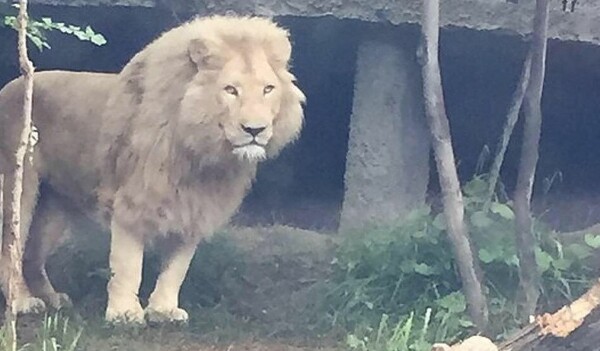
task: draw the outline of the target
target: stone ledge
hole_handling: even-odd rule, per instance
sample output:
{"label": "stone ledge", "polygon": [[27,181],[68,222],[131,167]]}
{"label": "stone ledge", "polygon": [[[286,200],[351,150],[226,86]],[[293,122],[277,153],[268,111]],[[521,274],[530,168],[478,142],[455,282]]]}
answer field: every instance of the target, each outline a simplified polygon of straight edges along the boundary
{"label": "stone ledge", "polygon": [[[314,17],[329,15],[345,19],[355,19],[373,22],[386,22],[394,24],[407,23],[419,23],[421,0],[250,0],[207,0],[203,1],[177,0],[31,0],[31,4],[38,4],[63,6],[128,6],[153,7],[159,4],[163,7],[170,6],[200,13],[221,13],[231,10],[244,13],[253,13],[270,16],[280,15]],[[532,24],[534,0],[519,0],[519,4],[510,3],[505,0],[443,0],[441,22],[444,27],[460,27],[478,30],[500,30],[516,35],[527,35],[531,30]],[[572,13],[562,11],[561,1],[552,1],[549,36],[554,39],[600,44],[600,1],[590,0],[578,0],[576,11]],[[5,3],[9,0],[0,0]]]}
{"label": "stone ledge", "polygon": [[[87,6],[114,6],[137,7],[153,7],[157,4],[155,0],[32,0],[28,2],[33,5],[69,6],[78,7]],[[5,3],[12,2],[5,0],[0,0],[0,3],[4,2]]]}

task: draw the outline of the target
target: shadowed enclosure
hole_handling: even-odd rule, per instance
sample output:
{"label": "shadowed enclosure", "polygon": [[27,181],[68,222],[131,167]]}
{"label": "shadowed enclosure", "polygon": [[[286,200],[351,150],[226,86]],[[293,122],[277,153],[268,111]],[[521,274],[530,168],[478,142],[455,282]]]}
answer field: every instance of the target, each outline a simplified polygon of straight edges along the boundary
{"label": "shadowed enclosure", "polygon": [[[277,159],[262,166],[255,186],[238,217],[241,224],[287,223],[305,228],[335,230],[344,193],[344,176],[350,116],[352,109],[357,46],[361,37],[372,25],[350,20],[338,20],[331,17],[315,18],[280,17],[278,21],[291,30],[294,47],[293,70],[307,96],[306,123],[300,140]],[[526,46],[520,38],[500,32],[484,32],[462,29],[447,29],[442,32],[440,53],[445,91],[461,179],[466,181],[475,171],[478,158],[485,145],[494,148],[512,92],[517,81]],[[595,188],[600,170],[600,160],[591,150],[598,149],[600,126],[597,118],[600,108],[598,85],[593,83],[600,77],[600,49],[592,45],[550,41],[548,71],[543,103],[545,115],[538,178],[552,177],[555,172],[562,172],[562,182],[555,183],[551,195],[569,201],[578,195],[589,201],[597,196],[591,189]],[[107,46],[97,47],[53,32],[48,38],[53,48],[40,53],[33,49],[32,56],[38,70],[63,69],[117,72],[131,56],[162,31],[176,24],[177,20],[168,13],[156,9],[112,8],[84,8],[33,6],[32,15],[41,14],[52,17],[55,21],[75,19],[79,22],[89,24],[108,39]],[[10,44],[15,40],[14,32],[3,28],[0,32],[2,51],[0,65],[0,83],[4,84],[17,75],[16,57]],[[514,184],[519,141],[519,126],[511,143],[502,179],[510,190]],[[398,40],[417,39],[417,26],[398,26],[392,30],[401,34]],[[599,210],[590,207],[585,218],[570,218],[580,227],[592,222],[600,216]],[[430,190],[436,192],[436,182],[432,182]],[[568,222],[555,224],[569,227]],[[537,189],[540,196],[544,189]]]}
{"label": "shadowed enclosure", "polygon": [[[391,26],[369,24],[354,20],[339,20],[332,17],[309,18],[279,17],[278,21],[291,30],[294,49],[293,70],[307,96],[306,121],[300,140],[275,160],[262,164],[257,181],[236,219],[241,224],[285,223],[304,228],[333,230],[337,229],[344,192],[344,177],[349,127],[356,71],[357,47],[367,31],[379,28],[394,32],[399,40],[417,41],[418,27],[409,25]],[[600,171],[600,161],[592,150],[598,149],[600,126],[597,118],[600,108],[598,85],[593,83],[600,77],[600,49],[594,45],[550,40],[548,68],[543,104],[545,113],[538,178],[550,178],[557,172],[562,172],[562,178],[555,182],[549,194],[538,187],[536,195],[560,208],[576,198],[585,200],[587,208],[582,211],[556,211],[561,214],[554,224],[565,228],[582,227],[600,218],[600,212],[593,203],[598,194],[594,191]],[[480,155],[486,145],[493,150],[524,58],[526,45],[521,38],[502,32],[488,32],[451,28],[442,31],[440,51],[444,88],[461,180],[466,181],[473,175]],[[32,6],[32,16],[41,15],[52,17],[56,21],[77,19],[81,24],[89,24],[108,39],[107,45],[98,47],[55,33],[50,34],[49,41],[53,48],[40,53],[34,49],[31,54],[38,70],[63,69],[117,72],[131,56],[162,31],[177,24],[178,20],[169,13],[158,9],[129,8]],[[11,45],[16,34],[7,29],[0,29],[0,83],[4,84],[17,75],[16,57]],[[502,179],[510,192],[514,186],[520,131],[518,124],[514,140],[510,144]],[[437,193],[437,182],[430,181],[430,193]]]}

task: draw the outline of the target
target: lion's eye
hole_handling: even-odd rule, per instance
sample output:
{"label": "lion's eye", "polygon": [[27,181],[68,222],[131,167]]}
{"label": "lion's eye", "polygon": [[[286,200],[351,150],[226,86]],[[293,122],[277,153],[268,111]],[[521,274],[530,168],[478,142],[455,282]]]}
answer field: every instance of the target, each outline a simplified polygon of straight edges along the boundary
{"label": "lion's eye", "polygon": [[267,85],[266,87],[265,85],[263,92],[265,95],[270,93],[271,92],[272,92],[275,87],[272,85]]}
{"label": "lion's eye", "polygon": [[238,96],[238,90],[233,86],[229,85],[224,88],[224,89],[227,93],[234,96]]}

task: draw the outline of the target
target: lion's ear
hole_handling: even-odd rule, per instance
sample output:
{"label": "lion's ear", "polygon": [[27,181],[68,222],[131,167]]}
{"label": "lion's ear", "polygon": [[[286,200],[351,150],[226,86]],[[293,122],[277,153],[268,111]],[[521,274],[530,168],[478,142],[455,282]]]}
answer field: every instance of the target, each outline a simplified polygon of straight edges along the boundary
{"label": "lion's ear", "polygon": [[291,44],[286,36],[278,40],[274,40],[269,49],[270,51],[270,59],[273,64],[279,67],[283,68],[287,67],[289,61],[291,56]]}
{"label": "lion's ear", "polygon": [[200,68],[217,68],[221,61],[218,54],[214,44],[210,43],[210,41],[206,39],[201,39],[197,38],[190,41],[188,48],[188,53],[191,60],[193,62]]}

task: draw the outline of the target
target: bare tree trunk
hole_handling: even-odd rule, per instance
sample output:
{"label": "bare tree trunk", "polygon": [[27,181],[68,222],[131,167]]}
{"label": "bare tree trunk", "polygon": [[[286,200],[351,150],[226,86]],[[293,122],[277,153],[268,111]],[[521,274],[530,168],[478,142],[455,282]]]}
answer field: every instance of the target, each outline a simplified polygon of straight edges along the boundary
{"label": "bare tree trunk", "polygon": [[16,350],[16,317],[15,292],[16,288],[15,281],[15,277],[20,276],[22,268],[22,258],[23,250],[20,229],[21,197],[23,189],[23,174],[25,157],[30,138],[32,120],[31,122],[33,87],[33,79],[34,67],[27,54],[26,38],[28,18],[27,11],[27,0],[20,0],[19,4],[18,27],[18,47],[20,67],[21,72],[24,77],[24,100],[22,122],[23,120],[23,126],[19,141],[15,151],[16,158],[13,177],[14,181],[13,189],[9,189],[10,193],[10,203],[5,205],[11,206],[12,217],[9,224],[9,233],[3,239],[9,241],[11,264],[7,302],[7,320],[10,324],[12,328],[12,342],[13,350]]}
{"label": "bare tree trunk", "polygon": [[523,319],[534,314],[539,296],[539,274],[535,256],[536,241],[533,233],[531,211],[531,202],[536,166],[538,160],[542,118],[541,103],[545,72],[549,7],[549,0],[537,0],[531,48],[532,64],[530,81],[526,94],[523,108],[525,120],[523,142],[519,167],[518,178],[514,196],[516,227],[516,238],[518,251],[520,284],[519,288],[520,314]]}
{"label": "bare tree trunk", "polygon": [[502,137],[498,145],[495,157],[489,173],[487,201],[485,207],[487,209],[493,199],[507,147],[515,125],[518,120],[519,114],[530,79],[531,65],[531,50],[529,50],[523,65],[521,75],[516,89],[513,95],[511,103],[507,115]]}
{"label": "bare tree trunk", "polygon": [[3,174],[1,168],[0,171],[0,249],[2,246],[2,240],[4,236],[3,230],[4,216],[4,177],[5,175]]}
{"label": "bare tree trunk", "polygon": [[423,84],[426,115],[432,137],[432,141],[443,199],[443,204],[449,237],[451,242],[461,278],[470,316],[480,330],[486,330],[488,315],[486,299],[482,290],[479,263],[475,259],[470,242],[467,228],[464,222],[464,206],[454,158],[448,119],[445,110],[438,55],[439,21],[439,0],[423,0],[422,31],[421,44],[418,53],[419,60],[422,66]]}

